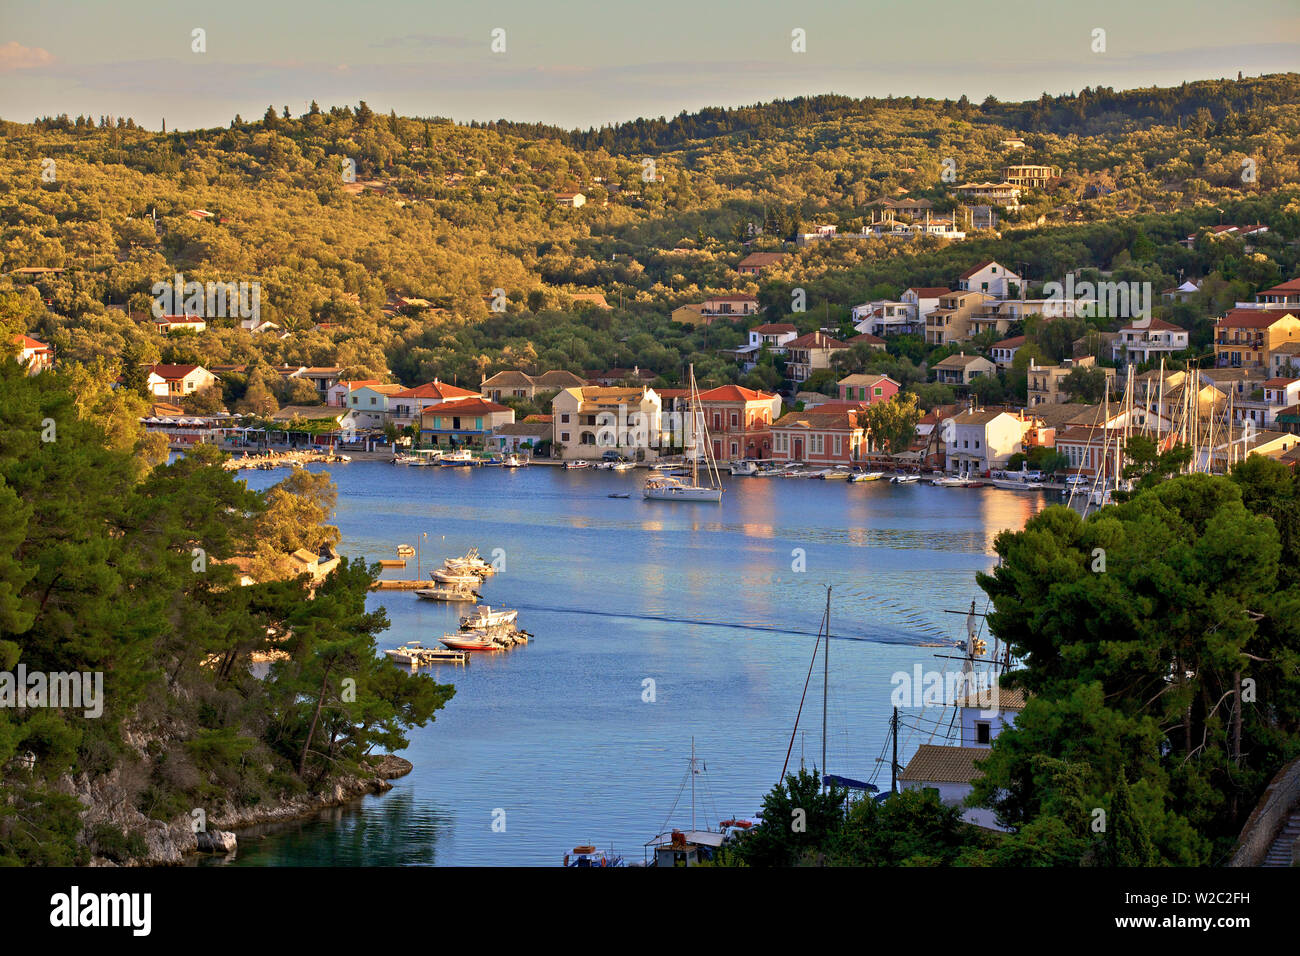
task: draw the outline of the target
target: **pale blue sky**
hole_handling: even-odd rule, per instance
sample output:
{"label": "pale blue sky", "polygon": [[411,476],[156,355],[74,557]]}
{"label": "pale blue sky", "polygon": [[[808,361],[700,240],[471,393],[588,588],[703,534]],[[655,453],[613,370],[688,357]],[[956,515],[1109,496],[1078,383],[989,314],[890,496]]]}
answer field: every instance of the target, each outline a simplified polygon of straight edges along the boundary
{"label": "pale blue sky", "polygon": [[[76,2],[69,0],[4,0],[0,13],[0,117],[24,122],[49,113],[130,115],[150,129],[224,126],[236,113],[256,119],[271,102],[299,114],[313,97],[324,107],[366,100],[373,109],[409,115],[448,115],[458,120],[506,118],[578,127],[805,94],[890,95],[1022,99],[1099,85],[1127,88],[1300,69],[1300,4],[1295,0],[1095,0],[1090,4],[1023,0],[876,0],[717,0],[570,0],[548,4],[530,0],[377,0],[370,2],[211,0]],[[206,29],[206,53],[191,53],[191,30]],[[806,30],[807,53],[791,52],[791,30]],[[506,53],[491,53],[491,31],[506,29]],[[1106,53],[1091,52],[1093,29],[1106,29]]]}

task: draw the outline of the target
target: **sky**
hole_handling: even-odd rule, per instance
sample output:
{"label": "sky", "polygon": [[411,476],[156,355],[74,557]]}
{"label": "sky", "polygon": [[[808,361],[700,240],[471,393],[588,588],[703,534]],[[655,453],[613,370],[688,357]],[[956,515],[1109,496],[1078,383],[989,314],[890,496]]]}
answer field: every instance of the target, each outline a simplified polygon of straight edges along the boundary
{"label": "sky", "polygon": [[[1118,89],[1174,85],[1191,80],[1300,70],[1300,0],[1102,0],[1067,4],[1050,0],[708,0],[422,0],[273,0],[71,2],[67,0],[0,0],[0,118],[23,122],[58,113],[129,116],[147,128],[189,129],[228,125],[232,117],[259,118],[271,104],[300,115],[313,98],[324,108],[366,101],[373,110],[404,115],[545,122],[573,129],[822,92],[861,96],[907,95],[1021,100],[1101,85]],[[504,51],[492,50],[496,30],[504,31]]]}

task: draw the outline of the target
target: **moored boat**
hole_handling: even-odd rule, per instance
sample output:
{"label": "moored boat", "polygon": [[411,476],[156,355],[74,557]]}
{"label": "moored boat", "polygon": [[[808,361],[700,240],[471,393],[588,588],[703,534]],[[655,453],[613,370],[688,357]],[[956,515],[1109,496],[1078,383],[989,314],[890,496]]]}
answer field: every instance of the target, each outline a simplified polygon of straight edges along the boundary
{"label": "moored boat", "polygon": [[737,477],[744,476],[753,476],[758,473],[759,467],[756,461],[749,459],[732,462],[729,467],[730,474]]}
{"label": "moored boat", "polygon": [[493,610],[490,606],[482,605],[475,608],[471,614],[461,618],[460,622],[462,629],[473,630],[487,629],[506,626],[515,623],[519,611],[510,609],[499,609]]}
{"label": "moored boat", "polygon": [[566,461],[563,467],[567,470],[586,469],[591,467],[590,463],[584,460],[574,460],[570,461]]}
{"label": "moored boat", "polygon": [[612,850],[607,854],[593,845],[575,846],[571,852],[564,855],[563,867],[620,867],[625,866],[623,858],[614,854]]}
{"label": "moored boat", "polygon": [[[692,365],[689,374],[689,403],[691,411],[690,448],[693,453],[689,459],[690,475],[689,484],[673,474],[656,473],[647,480],[643,489],[643,497],[648,500],[721,502],[723,493],[716,465],[711,453],[707,427],[701,407],[699,392]],[[705,467],[704,484],[700,483],[700,464],[703,460]]]}

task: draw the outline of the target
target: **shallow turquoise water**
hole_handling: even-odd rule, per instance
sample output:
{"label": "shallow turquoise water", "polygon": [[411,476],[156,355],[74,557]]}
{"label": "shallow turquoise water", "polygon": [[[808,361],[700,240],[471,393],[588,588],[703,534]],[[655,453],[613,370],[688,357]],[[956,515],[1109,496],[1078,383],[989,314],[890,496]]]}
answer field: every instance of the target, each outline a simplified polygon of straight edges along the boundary
{"label": "shallow turquoise water", "polygon": [[[689,784],[682,790],[692,740],[708,772],[695,775],[697,825],[755,813],[782,769],[825,601],[825,584],[833,587],[828,759],[831,772],[889,785],[888,764],[878,764],[888,733],[892,673],[944,667],[946,650],[916,644],[962,635],[963,619],[942,610],[985,606],[973,573],[993,566],[992,541],[999,529],[1016,528],[1053,497],[990,489],[772,479],[729,479],[722,504],[646,502],[638,494],[646,473],[577,472],[539,466],[521,470],[409,468],[374,461],[333,466],[343,553],[376,561],[417,540],[433,563],[476,546],[485,558],[503,548],[506,568],[481,588],[486,603],[520,609],[520,625],[537,636],[528,646],[434,671],[458,693],[433,724],[413,731],[405,756],[416,768],[386,795],[263,836],[245,835],[235,865],[553,865],[577,843],[596,843],[639,862],[643,844],[670,824],[691,825]],[[380,647],[416,638],[430,644],[455,627],[458,608],[422,601],[409,592],[375,592],[393,622]],[[814,673],[790,765],[821,763],[821,661]],[[932,730],[918,715],[901,734],[903,763]],[[248,472],[249,485],[265,488],[285,473]],[[793,571],[801,548],[806,571]]]}

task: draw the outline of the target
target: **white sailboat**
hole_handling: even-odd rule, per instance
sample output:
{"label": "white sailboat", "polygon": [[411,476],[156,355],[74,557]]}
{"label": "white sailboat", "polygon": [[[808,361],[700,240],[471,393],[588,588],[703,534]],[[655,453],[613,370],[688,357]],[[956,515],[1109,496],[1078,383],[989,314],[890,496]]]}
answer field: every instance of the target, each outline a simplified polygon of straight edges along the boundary
{"label": "white sailboat", "polygon": [[[720,502],[723,494],[716,463],[713,459],[703,412],[699,399],[699,391],[691,365],[690,370],[690,389],[689,402],[691,411],[690,446],[696,453],[690,457],[690,484],[669,474],[657,473],[648,478],[643,490],[643,497],[648,500],[687,501],[705,501]],[[700,485],[699,465],[702,458],[705,462],[706,470],[705,478],[708,484]]]}

